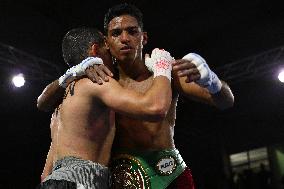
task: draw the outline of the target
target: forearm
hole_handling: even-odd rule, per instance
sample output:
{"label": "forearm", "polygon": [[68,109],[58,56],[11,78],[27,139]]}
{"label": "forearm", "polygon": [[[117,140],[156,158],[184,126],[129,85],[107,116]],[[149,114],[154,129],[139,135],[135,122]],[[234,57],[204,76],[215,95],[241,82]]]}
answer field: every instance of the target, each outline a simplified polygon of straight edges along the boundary
{"label": "forearm", "polygon": [[169,80],[165,77],[161,76],[159,76],[154,79],[152,86],[143,96],[142,104],[139,106],[145,107],[145,111],[149,112],[153,112],[153,113],[161,116],[165,116],[166,115],[171,103],[172,95],[171,84]]}
{"label": "forearm", "polygon": [[[153,72],[154,79],[152,85],[146,92],[144,88],[140,93],[134,90],[129,90],[124,88],[111,78],[110,82],[102,84],[107,88],[103,90],[103,87],[96,86],[98,90],[92,90],[93,96],[96,97],[100,97],[104,103],[118,113],[121,113],[128,116],[140,119],[151,121],[159,120],[163,119],[166,115],[168,110],[171,103],[171,98],[172,94],[170,82],[171,82],[171,72],[173,59],[167,51],[155,48],[152,52],[151,57],[148,55],[145,56],[145,65],[147,66],[148,70]],[[113,95],[118,93],[119,97],[115,98],[115,100]]]}
{"label": "forearm", "polygon": [[[150,121],[157,121],[162,120],[166,116],[171,103],[172,93],[170,84],[169,80],[165,77],[161,76],[155,78],[152,85],[150,89],[143,94],[137,94],[131,98],[132,100],[129,98],[126,99],[124,105],[120,111],[120,113],[126,113],[128,116],[145,120]],[[127,111],[130,110],[129,112]]]}
{"label": "forearm", "polygon": [[153,77],[154,79],[151,88],[143,95],[142,99],[140,99],[137,105],[144,111],[144,115],[149,116],[154,116],[158,120],[164,119],[170,106],[171,102],[172,95],[171,84],[171,76],[172,64],[174,60],[170,53],[162,49],[155,48],[152,52],[151,57],[149,55],[145,55],[145,64],[148,70],[153,72]]}
{"label": "forearm", "polygon": [[212,94],[212,97],[213,103],[217,108],[222,109],[226,109],[232,107],[234,103],[234,97],[232,92],[228,85],[223,81],[221,81],[222,83],[222,87],[220,91],[214,94]]}
{"label": "forearm", "polygon": [[[174,64],[174,69],[177,73],[179,80],[176,79],[177,82],[175,82],[180,90],[181,91],[188,96],[200,101],[213,105],[220,109],[225,109],[233,106],[234,101],[234,97],[229,87],[225,82],[221,81],[218,77],[209,67],[205,60],[199,55],[195,53],[189,53],[180,60],[177,60]],[[186,79],[182,78],[186,76]]]}
{"label": "forearm", "polygon": [[49,111],[53,111],[61,102],[63,98],[65,91],[65,89],[59,86],[59,84],[58,80],[56,80],[51,83],[43,90],[42,94],[38,97],[37,101],[37,105],[38,109],[44,111],[48,112]]}
{"label": "forearm", "polygon": [[188,83],[184,82],[185,78],[186,77],[180,78],[179,78],[174,75],[174,85],[178,92],[189,99],[199,102],[200,102],[214,106],[219,109],[224,109],[232,107],[234,103],[234,97],[228,85],[223,81],[220,82],[222,82],[222,86],[219,92],[215,93],[216,94],[211,94],[208,89],[205,88],[200,86],[194,82]]}
{"label": "forearm", "polygon": [[55,109],[61,102],[65,92],[65,88],[75,79],[77,79],[81,77],[86,74],[85,73],[86,69],[95,65],[103,65],[103,63],[102,59],[95,57],[89,57],[85,59],[81,62],[81,63],[68,69],[58,80],[56,80],[47,86],[42,93],[38,98],[37,102],[37,106],[40,110],[45,111],[51,111]]}
{"label": "forearm", "polygon": [[[160,120],[165,117],[170,105],[172,96],[170,82],[165,76],[160,76],[155,78],[151,87],[147,91],[143,93],[125,89],[112,79],[111,78],[109,82],[105,83],[101,86],[92,83],[89,81],[87,82],[97,88],[91,91],[94,93],[98,93],[93,95],[95,97],[100,97],[104,103],[115,111],[115,112],[120,113],[133,118],[141,119],[149,121],[155,121]],[[114,97],[114,94],[119,94],[119,97]],[[100,90],[104,88],[109,90]],[[90,89],[92,87],[87,87]]]}
{"label": "forearm", "polygon": [[125,96],[125,97],[115,109],[116,111],[131,117],[145,120],[150,121],[158,121],[162,119],[166,116],[168,110],[171,102],[171,98],[172,94],[169,80],[166,78],[161,76],[155,78],[152,85],[150,89],[149,89],[144,93],[139,93],[132,91]]}

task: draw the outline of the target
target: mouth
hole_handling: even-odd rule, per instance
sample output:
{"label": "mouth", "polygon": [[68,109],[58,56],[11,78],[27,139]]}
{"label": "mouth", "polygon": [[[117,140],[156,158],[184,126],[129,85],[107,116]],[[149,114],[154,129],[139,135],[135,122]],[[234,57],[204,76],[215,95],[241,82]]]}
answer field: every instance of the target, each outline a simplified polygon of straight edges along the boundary
{"label": "mouth", "polygon": [[124,53],[127,53],[133,50],[132,47],[129,46],[125,46],[121,48],[120,51]]}

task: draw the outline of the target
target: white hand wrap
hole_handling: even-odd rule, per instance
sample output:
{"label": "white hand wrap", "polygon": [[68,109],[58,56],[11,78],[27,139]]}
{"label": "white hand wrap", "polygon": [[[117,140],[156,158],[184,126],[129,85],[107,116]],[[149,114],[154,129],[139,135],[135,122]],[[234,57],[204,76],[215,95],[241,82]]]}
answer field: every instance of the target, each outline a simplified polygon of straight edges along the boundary
{"label": "white hand wrap", "polygon": [[195,65],[201,75],[199,80],[195,81],[198,84],[203,87],[207,88],[211,94],[214,94],[220,91],[222,86],[222,84],[217,75],[212,71],[210,69],[206,62],[202,57],[197,54],[193,53],[190,53],[188,54],[181,59],[184,59],[190,61]]}
{"label": "white hand wrap", "polygon": [[154,78],[161,75],[167,77],[171,82],[171,76],[172,64],[174,60],[174,59],[170,54],[170,53],[166,51],[161,49],[155,48],[152,52],[151,57],[147,57],[145,60],[145,65],[147,66],[148,70],[154,73]]}
{"label": "white hand wrap", "polygon": [[95,65],[99,65],[103,64],[103,62],[101,58],[95,57],[89,57],[85,59],[81,62],[81,63],[68,69],[65,74],[64,74],[58,79],[60,87],[66,88],[70,82],[72,82],[75,78],[80,76],[85,75],[85,72],[88,67]]}

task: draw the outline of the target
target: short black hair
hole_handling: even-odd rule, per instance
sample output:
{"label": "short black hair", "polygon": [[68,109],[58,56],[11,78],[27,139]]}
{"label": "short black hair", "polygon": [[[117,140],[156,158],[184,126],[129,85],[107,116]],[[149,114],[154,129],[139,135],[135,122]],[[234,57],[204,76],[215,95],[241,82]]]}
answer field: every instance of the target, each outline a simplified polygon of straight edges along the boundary
{"label": "short black hair", "polygon": [[81,28],[76,28],[72,29],[69,31],[67,33],[64,37],[62,43],[62,51],[64,60],[69,66],[73,66],[78,64],[83,60],[89,56],[88,52],[93,44],[95,43],[101,46],[104,44],[104,38],[102,34],[98,29],[86,27],[79,27]]}
{"label": "short black hair", "polygon": [[116,17],[123,15],[129,15],[135,18],[136,18],[137,21],[139,26],[140,26],[143,32],[143,15],[141,11],[135,6],[127,3],[124,3],[116,5],[112,7],[111,7],[105,15],[104,18],[104,29],[105,35],[107,34],[108,30],[108,25],[111,20]]}

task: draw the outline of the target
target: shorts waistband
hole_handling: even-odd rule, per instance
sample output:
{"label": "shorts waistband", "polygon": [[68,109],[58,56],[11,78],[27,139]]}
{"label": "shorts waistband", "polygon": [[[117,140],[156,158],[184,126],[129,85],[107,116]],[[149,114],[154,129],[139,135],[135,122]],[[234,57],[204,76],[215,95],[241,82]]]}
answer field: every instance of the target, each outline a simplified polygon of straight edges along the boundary
{"label": "shorts waistband", "polygon": [[95,166],[103,170],[106,169],[108,172],[108,167],[104,166],[100,164],[89,160],[85,160],[78,157],[70,156],[66,156],[58,160],[54,163],[52,171],[54,171],[62,167],[69,167],[73,165],[91,166]]}
{"label": "shorts waistband", "polygon": [[80,158],[71,156],[67,156],[63,158],[56,161],[53,167],[53,169],[50,175],[46,177],[45,181],[44,182],[48,180],[64,180],[76,183],[77,185],[81,185],[85,187],[83,188],[90,189],[108,189],[109,187],[110,179],[110,175],[108,167],[106,167],[98,163],[90,161],[91,160],[84,160]]}

